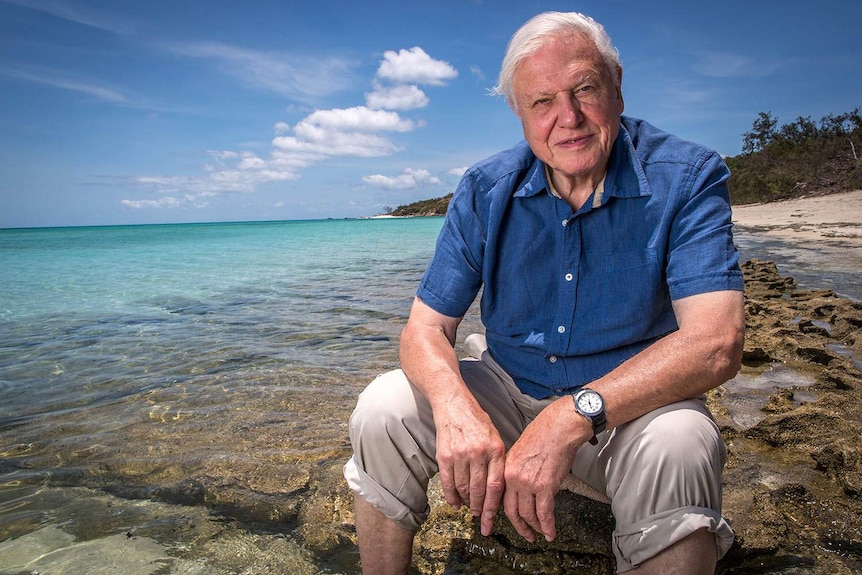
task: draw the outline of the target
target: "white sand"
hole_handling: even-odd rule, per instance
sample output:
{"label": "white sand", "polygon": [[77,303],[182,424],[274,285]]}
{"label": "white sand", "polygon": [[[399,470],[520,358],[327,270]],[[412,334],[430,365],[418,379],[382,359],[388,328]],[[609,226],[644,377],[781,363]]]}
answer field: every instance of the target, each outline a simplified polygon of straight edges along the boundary
{"label": "white sand", "polygon": [[845,247],[862,247],[862,190],[762,204],[753,204],[733,207],[733,220],[736,225],[749,231],[754,231],[775,237],[779,239],[803,242],[815,241]]}

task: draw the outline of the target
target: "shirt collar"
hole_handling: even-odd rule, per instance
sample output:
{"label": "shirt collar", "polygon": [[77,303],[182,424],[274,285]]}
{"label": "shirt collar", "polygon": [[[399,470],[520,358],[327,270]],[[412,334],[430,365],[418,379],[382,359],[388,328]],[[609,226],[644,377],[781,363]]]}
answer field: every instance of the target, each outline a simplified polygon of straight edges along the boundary
{"label": "shirt collar", "polygon": [[[642,197],[651,195],[650,187],[641,165],[637,158],[635,149],[630,136],[622,122],[612,150],[607,173],[603,182],[603,193],[600,200],[603,205],[609,197]],[[545,164],[537,158],[531,165],[520,186],[515,192],[514,197],[528,197],[543,193],[552,193],[545,172]]]}
{"label": "shirt collar", "polygon": [[612,151],[605,183],[605,197],[647,197],[652,195],[649,183],[639,160],[631,137],[623,122],[620,127],[619,133]]}

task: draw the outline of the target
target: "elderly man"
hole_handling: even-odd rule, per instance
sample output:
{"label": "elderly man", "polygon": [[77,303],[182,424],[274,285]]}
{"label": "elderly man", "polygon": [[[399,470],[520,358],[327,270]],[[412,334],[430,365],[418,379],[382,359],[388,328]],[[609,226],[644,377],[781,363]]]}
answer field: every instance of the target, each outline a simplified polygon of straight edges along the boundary
{"label": "elderly man", "polygon": [[[407,573],[413,536],[429,512],[425,488],[438,471],[446,501],[455,508],[467,504],[488,536],[500,503],[515,529],[528,540],[555,538],[554,497],[569,472],[609,498],[616,523],[612,544],[619,572],[711,574],[734,537],[720,513],[724,444],[703,402],[703,394],[735,375],[740,363],[744,326],[742,279],[732,238],[726,166],[715,152],[664,133],[642,121],[622,116],[621,67],[617,53],[601,25],[577,13],[544,13],[530,20],[511,38],[496,91],[505,96],[522,124],[525,141],[474,166],[466,173],[453,198],[433,258],[421,282],[400,345],[401,369],[378,377],[361,395],[349,425],[354,454],[345,467],[345,476],[355,496],[356,527],[364,573]],[[454,349],[458,324],[481,287],[484,335],[466,338],[471,357],[458,361]]]}

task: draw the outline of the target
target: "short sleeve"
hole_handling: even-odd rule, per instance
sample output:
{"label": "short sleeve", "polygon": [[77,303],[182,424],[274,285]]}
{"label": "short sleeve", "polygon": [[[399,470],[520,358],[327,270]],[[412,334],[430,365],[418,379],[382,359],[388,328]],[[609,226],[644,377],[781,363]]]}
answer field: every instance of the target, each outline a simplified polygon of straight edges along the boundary
{"label": "short sleeve", "polygon": [[738,263],[738,254],[733,242],[731,210],[727,183],[730,173],[725,163],[714,151],[704,152],[700,160],[691,166],[687,188],[690,192],[674,219],[669,240],[667,275],[671,298],[675,300],[705,292],[743,289],[742,275]]}
{"label": "short sleeve", "polygon": [[463,317],[475,298],[481,286],[483,257],[485,248],[484,229],[477,214],[476,204],[478,191],[472,172],[468,171],[462,179],[450,203],[444,224],[438,237],[434,256],[423,276],[417,295],[423,302],[436,311],[450,317]]}

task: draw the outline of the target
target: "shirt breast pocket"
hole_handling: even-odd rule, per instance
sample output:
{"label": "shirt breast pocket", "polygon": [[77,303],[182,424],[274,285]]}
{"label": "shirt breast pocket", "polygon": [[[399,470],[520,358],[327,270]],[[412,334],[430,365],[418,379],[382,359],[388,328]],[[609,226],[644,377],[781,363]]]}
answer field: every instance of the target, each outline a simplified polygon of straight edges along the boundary
{"label": "shirt breast pocket", "polygon": [[653,249],[639,249],[639,250],[611,253],[605,257],[605,271],[611,278],[616,275],[627,275],[627,270],[640,270],[644,268],[658,268],[658,260],[656,251]]}
{"label": "shirt breast pocket", "polygon": [[603,261],[592,267],[594,274],[579,287],[577,310],[578,324],[590,327],[586,330],[594,338],[588,347],[603,349],[632,344],[650,336],[659,324],[664,324],[671,305],[661,263],[655,250],[649,248],[630,251],[608,253],[602,257]]}

